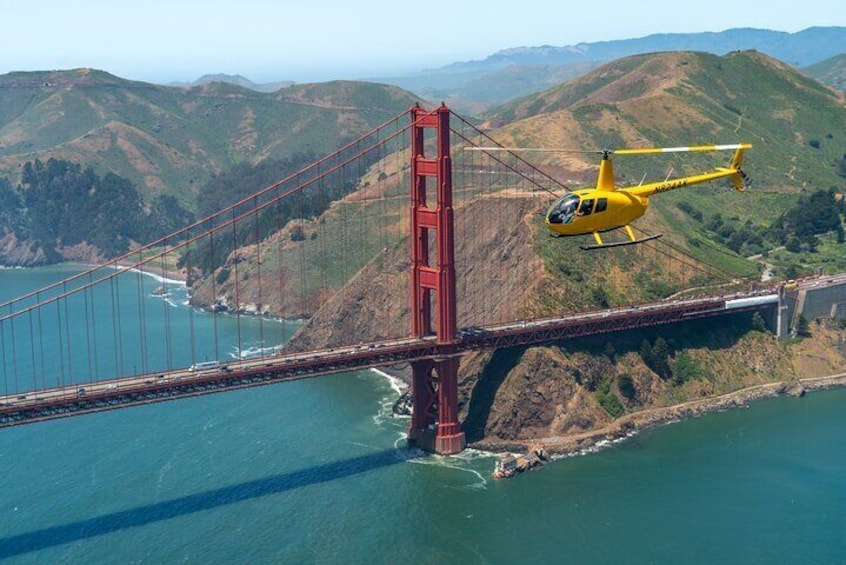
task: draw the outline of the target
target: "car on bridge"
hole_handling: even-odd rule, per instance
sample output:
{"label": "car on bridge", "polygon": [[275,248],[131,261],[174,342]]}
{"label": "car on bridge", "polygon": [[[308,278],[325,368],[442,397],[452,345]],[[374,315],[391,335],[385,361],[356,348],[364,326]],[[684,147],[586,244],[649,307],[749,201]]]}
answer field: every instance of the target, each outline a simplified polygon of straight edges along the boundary
{"label": "car on bridge", "polygon": [[207,361],[203,362],[197,363],[191,365],[188,370],[191,372],[195,372],[213,370],[219,370],[224,368],[220,361]]}

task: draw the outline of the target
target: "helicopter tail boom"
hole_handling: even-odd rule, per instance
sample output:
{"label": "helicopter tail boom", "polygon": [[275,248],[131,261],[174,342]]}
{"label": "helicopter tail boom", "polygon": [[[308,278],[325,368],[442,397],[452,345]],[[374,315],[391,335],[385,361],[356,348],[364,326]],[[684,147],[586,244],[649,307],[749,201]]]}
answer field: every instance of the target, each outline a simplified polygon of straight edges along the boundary
{"label": "helicopter tail boom", "polygon": [[732,145],[714,146],[701,146],[693,148],[670,148],[669,152],[688,150],[704,151],[711,150],[736,149],[729,166],[730,167],[716,167],[712,172],[680,178],[628,188],[622,190],[641,197],[649,197],[656,193],[665,192],[692,185],[727,177],[735,189],[741,192],[749,185],[751,179],[742,171],[741,167],[745,150],[752,147],[750,143]]}

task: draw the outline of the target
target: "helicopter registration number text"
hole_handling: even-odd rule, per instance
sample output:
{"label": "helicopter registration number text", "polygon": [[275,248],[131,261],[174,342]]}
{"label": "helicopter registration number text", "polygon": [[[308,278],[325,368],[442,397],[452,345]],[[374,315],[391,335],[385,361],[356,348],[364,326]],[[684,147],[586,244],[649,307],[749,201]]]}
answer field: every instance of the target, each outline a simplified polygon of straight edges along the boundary
{"label": "helicopter registration number text", "polygon": [[655,189],[655,193],[659,193],[668,191],[680,188],[687,186],[688,183],[686,179],[681,179],[679,180],[673,181],[660,184]]}

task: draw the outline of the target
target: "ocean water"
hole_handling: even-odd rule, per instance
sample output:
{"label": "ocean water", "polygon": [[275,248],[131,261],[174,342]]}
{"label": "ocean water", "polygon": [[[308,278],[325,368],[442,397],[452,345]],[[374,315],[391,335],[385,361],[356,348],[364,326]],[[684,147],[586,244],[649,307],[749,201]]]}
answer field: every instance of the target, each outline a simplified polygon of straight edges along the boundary
{"label": "ocean water", "polygon": [[[0,560],[16,563],[506,563],[525,561],[588,563],[846,563],[846,389],[812,393],[803,398],[769,399],[738,409],[651,429],[593,454],[559,459],[538,470],[502,482],[489,478],[496,457],[470,450],[456,457],[439,457],[404,447],[405,420],[389,415],[396,391],[392,382],[375,372],[363,371],[0,430]],[[34,287],[55,271],[0,271],[0,298]]]}

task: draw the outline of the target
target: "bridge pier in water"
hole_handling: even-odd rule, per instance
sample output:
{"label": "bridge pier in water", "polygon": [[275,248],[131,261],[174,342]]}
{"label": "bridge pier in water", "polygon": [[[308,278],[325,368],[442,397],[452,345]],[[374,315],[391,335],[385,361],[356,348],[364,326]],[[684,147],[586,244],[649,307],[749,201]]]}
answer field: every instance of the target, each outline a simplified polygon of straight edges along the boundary
{"label": "bridge pier in water", "polygon": [[[449,109],[443,106],[429,113],[417,105],[410,110],[412,125],[411,154],[411,293],[410,302],[412,334],[417,337],[436,336],[436,343],[444,348],[445,356],[411,362],[413,411],[412,421],[407,431],[409,443],[440,454],[455,454],[465,449],[466,441],[457,416],[457,379],[459,356],[448,352],[457,339],[456,302],[456,280],[454,260],[454,228],[450,147]],[[432,179],[436,187],[436,209],[427,205],[427,179]],[[425,152],[427,130],[434,131],[435,156],[427,159]],[[436,263],[431,264],[430,233],[434,235]],[[434,293],[436,328],[432,328],[432,297]]]}
{"label": "bridge pier in water", "polygon": [[459,355],[441,359],[412,361],[412,395],[414,403],[411,423],[408,428],[408,439],[411,444],[416,445],[425,450],[441,454],[454,454],[463,450],[466,444],[465,437],[457,418],[456,407],[457,391],[456,387],[459,362]]}

